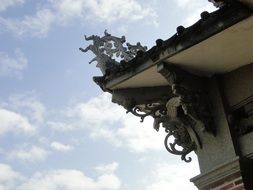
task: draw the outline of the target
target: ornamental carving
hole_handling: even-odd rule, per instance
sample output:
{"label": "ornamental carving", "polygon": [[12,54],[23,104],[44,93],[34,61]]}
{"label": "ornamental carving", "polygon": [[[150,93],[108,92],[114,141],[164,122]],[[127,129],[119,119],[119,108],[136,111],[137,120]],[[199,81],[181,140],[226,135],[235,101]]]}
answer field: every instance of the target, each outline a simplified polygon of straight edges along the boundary
{"label": "ornamental carving", "polygon": [[[151,116],[155,119],[160,118],[165,115],[167,111],[165,105],[157,103],[151,103],[149,104],[142,105],[140,106],[136,106],[128,110],[127,113],[130,112],[134,115],[141,118],[141,122],[143,122],[146,116]],[[158,131],[159,129],[154,126],[154,128]]]}
{"label": "ornamental carving", "polygon": [[203,84],[204,79],[189,73],[176,67],[168,65],[167,63],[159,63],[158,66],[158,71],[161,75],[165,77],[171,87],[172,92],[177,99],[178,103],[180,106],[184,114],[190,118],[201,127],[202,131],[206,131],[215,135],[215,129],[212,123],[212,116],[210,113],[210,107],[208,99],[204,89]]}
{"label": "ornamental carving", "polygon": [[[212,117],[209,110],[208,101],[201,84],[201,79],[194,75],[188,73],[174,66],[170,66],[166,63],[160,63],[158,66],[158,72],[167,79],[169,84],[168,89],[170,95],[166,97],[160,97],[159,101],[152,101],[151,96],[148,104],[138,104],[138,101],[135,101],[133,96],[131,99],[125,99],[125,101],[120,100],[114,101],[122,105],[122,101],[126,105],[132,105],[131,107],[123,106],[130,112],[136,116],[140,117],[142,122],[147,116],[152,116],[154,119],[153,128],[158,131],[162,126],[167,134],[164,141],[165,146],[168,152],[176,155],[180,155],[182,160],[189,163],[192,159],[186,156],[191,152],[203,148],[199,136],[199,135],[196,131],[208,132],[215,135],[215,130],[212,124]],[[131,102],[126,103],[127,100]]]}
{"label": "ornamental carving", "polygon": [[120,69],[125,66],[119,62],[125,61],[123,62],[128,62],[134,58],[137,54],[138,51],[146,52],[147,48],[146,46],[142,46],[139,41],[136,45],[132,45],[129,43],[124,44],[126,41],[125,36],[122,36],[121,38],[113,36],[107,32],[107,30],[104,31],[104,36],[102,37],[96,35],[88,36],[90,37],[85,36],[85,40],[88,41],[93,41],[93,44],[88,46],[84,49],[82,48],[78,48],[83,52],[92,51],[95,55],[96,57],[92,59],[89,63],[95,62],[96,60],[97,64],[97,68],[98,66],[103,74],[104,75],[114,73],[120,70]]}
{"label": "ornamental carving", "polygon": [[121,105],[129,112],[141,118],[141,122],[148,116],[152,116],[154,119],[153,127],[157,132],[162,126],[167,134],[164,141],[165,147],[169,153],[180,155],[182,160],[186,162],[190,162],[191,158],[186,156],[191,152],[202,148],[202,147],[198,132],[205,131],[215,135],[215,130],[212,124],[212,118],[209,111],[208,101],[202,84],[203,79],[187,72],[179,68],[163,62],[157,64],[157,72],[161,74],[168,82],[168,86],[153,87],[149,88],[148,87],[136,89],[122,89],[114,90],[106,89],[104,85],[104,80],[114,74],[123,70],[127,65],[123,63],[129,63],[136,56],[139,51],[146,51],[147,47],[142,47],[140,43],[133,45],[126,43],[126,47],[124,44],[126,40],[124,36],[120,38],[113,36],[106,31],[105,30],[103,38],[95,35],[84,38],[88,41],[93,41],[93,44],[84,49],[80,48],[82,52],[92,51],[97,56],[88,63],[97,62],[97,65],[101,70],[104,76],[100,77],[94,77],[94,81],[105,91],[112,93],[113,97],[112,101]]}
{"label": "ornamental carving", "polygon": [[196,132],[193,127],[195,123],[191,118],[184,115],[181,105],[181,101],[179,97],[174,97],[163,103],[156,103],[133,107],[129,112],[141,118],[141,122],[148,116],[153,116],[154,120],[153,126],[156,131],[159,131],[160,127],[162,126],[167,134],[164,141],[165,146],[168,152],[177,155],[181,155],[181,159],[186,162],[190,162],[192,158],[188,157],[187,159],[187,155],[198,148],[202,148],[201,143]]}

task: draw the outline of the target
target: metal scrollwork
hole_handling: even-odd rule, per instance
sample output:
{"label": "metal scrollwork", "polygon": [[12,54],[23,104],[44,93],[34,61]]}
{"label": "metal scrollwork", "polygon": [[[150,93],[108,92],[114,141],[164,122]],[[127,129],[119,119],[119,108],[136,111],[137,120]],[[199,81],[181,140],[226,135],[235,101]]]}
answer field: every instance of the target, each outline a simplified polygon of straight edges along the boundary
{"label": "metal scrollwork", "polygon": [[165,138],[164,143],[167,150],[169,152],[176,155],[181,155],[181,159],[188,163],[192,160],[190,157],[186,157],[189,153],[197,149],[202,147],[198,136],[193,127],[195,125],[195,121],[189,116],[184,114],[181,97],[171,97],[167,102],[159,103],[154,103],[143,105],[136,106],[132,108],[132,109],[128,111],[137,116],[141,118],[141,122],[148,116],[153,116],[154,120],[153,126],[155,130],[159,131],[161,124],[164,129],[165,127],[165,132],[168,133]]}
{"label": "metal scrollwork", "polygon": [[147,47],[146,46],[142,46],[139,42],[135,45],[132,45],[129,43],[126,44],[127,47],[123,46],[126,41],[125,36],[122,36],[121,38],[110,35],[105,29],[104,36],[102,37],[95,35],[94,35],[87,37],[85,35],[85,40],[90,41],[88,40],[93,40],[93,45],[90,45],[84,49],[82,48],[78,48],[83,52],[91,51],[97,56],[88,63],[91,63],[95,61],[97,62],[97,67],[99,67],[103,74],[107,74],[118,71],[122,65],[116,60],[117,58],[126,62],[128,62],[134,58],[137,54],[138,51],[143,51],[144,53],[147,49]]}
{"label": "metal scrollwork", "polygon": [[[185,161],[186,162],[190,162],[192,158],[186,158],[187,154],[197,149],[202,147],[201,143],[197,134],[194,129],[195,121],[190,118],[192,117],[190,117],[184,113],[182,105],[182,101],[181,97],[172,97],[166,104],[166,114],[158,118],[154,118],[154,128],[158,131],[161,123],[164,128],[165,128],[165,132],[168,133],[165,138],[164,143],[167,150],[169,152],[176,155],[181,155],[181,159]],[[170,141],[172,140],[173,142]]]}
{"label": "metal scrollwork", "polygon": [[152,116],[154,118],[159,118],[164,115],[165,115],[167,111],[165,105],[161,104],[154,104],[150,103],[152,104],[146,104],[143,106],[136,106],[131,109],[127,111],[127,113],[130,112],[134,115],[140,117],[142,122],[144,121],[145,117],[150,116]]}
{"label": "metal scrollwork", "polygon": [[[164,142],[164,144],[168,152],[169,152],[176,155],[181,155],[181,159],[185,161],[186,162],[191,162],[191,157],[186,158],[187,154],[188,154],[196,149],[199,142],[195,142],[191,136],[195,136],[196,138],[196,134],[191,127],[186,125],[182,122],[176,119],[174,120],[168,120],[168,122],[163,122],[163,126],[168,134],[166,136]],[[173,142],[169,141],[171,136],[172,138]]]}

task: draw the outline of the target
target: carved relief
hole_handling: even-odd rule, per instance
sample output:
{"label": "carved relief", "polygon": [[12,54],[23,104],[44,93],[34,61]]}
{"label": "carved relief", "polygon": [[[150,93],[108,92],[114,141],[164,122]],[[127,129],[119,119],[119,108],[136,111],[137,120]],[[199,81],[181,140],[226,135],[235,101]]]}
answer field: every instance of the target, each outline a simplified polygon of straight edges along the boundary
{"label": "carved relief", "polygon": [[[197,148],[201,148],[201,144],[197,135],[193,128],[197,120],[202,120],[204,111],[199,103],[200,98],[199,94],[191,88],[191,85],[182,85],[184,81],[189,82],[188,78],[192,79],[192,76],[187,76],[184,71],[174,67],[169,69],[161,67],[158,71],[167,79],[169,85],[166,89],[166,93],[164,93],[164,87],[160,87],[159,90],[154,90],[144,98],[147,103],[138,104],[138,102],[134,96],[130,97],[126,92],[120,95],[114,95],[118,92],[109,91],[114,94],[113,102],[117,103],[121,105],[130,112],[136,116],[140,117],[142,122],[147,116],[152,116],[154,120],[153,128],[158,131],[161,125],[165,129],[165,132],[168,133],[164,141],[166,149],[172,154],[181,155],[181,159],[187,162],[191,162],[191,158],[186,157],[190,152],[196,150]],[[138,51],[146,51],[147,47],[142,47],[140,43],[133,45],[126,43],[127,48],[123,45],[125,42],[125,37],[123,36],[120,38],[112,36],[106,30],[103,37],[94,35],[84,38],[88,41],[92,39],[93,43],[84,49],[80,48],[82,52],[92,51],[97,56],[88,63],[96,62],[96,61],[104,76],[100,77],[93,77],[94,81],[105,91],[109,90],[105,88],[104,83],[105,77],[111,74],[120,71],[125,65],[115,60],[118,58],[126,62],[128,62],[136,56]],[[132,93],[143,94],[133,90]],[[150,89],[145,89],[144,91],[148,91]],[[144,101],[142,96],[141,100],[140,101]]]}
{"label": "carved relief", "polygon": [[203,89],[202,83],[203,79],[194,75],[188,73],[176,67],[167,65],[167,63],[160,63],[158,66],[158,72],[166,78],[170,85],[173,93],[177,99],[178,103],[182,109],[184,114],[193,120],[193,121],[202,125],[202,130],[210,133],[215,134],[215,130],[212,124],[212,117],[210,113],[207,96]]}
{"label": "carved relief", "polygon": [[[165,132],[169,133],[167,134],[165,138],[164,143],[167,150],[169,152],[176,155],[181,155],[181,159],[185,161],[186,162],[190,162],[192,158],[186,158],[187,154],[188,154],[198,148],[202,148],[201,143],[199,140],[198,136],[194,130],[192,126],[196,123],[193,120],[183,113],[183,110],[181,104],[181,99],[178,97],[174,97],[169,100],[166,104],[166,111],[167,109],[166,115],[163,116],[159,118],[156,118],[154,122],[154,127],[158,129],[161,123],[164,128],[165,128]],[[169,142],[169,141],[173,140],[173,143]]]}
{"label": "carved relief", "polygon": [[[181,101],[179,97],[174,97],[163,103],[151,103],[151,104],[135,106],[127,111],[141,118],[141,122],[148,116],[153,116],[154,120],[153,126],[155,130],[159,131],[161,126],[165,128],[165,132],[168,133],[164,141],[165,146],[168,151],[173,154],[177,155],[181,155],[181,159],[186,162],[190,162],[192,158],[186,158],[187,154],[193,151],[197,148],[201,148],[202,147],[197,134],[196,133],[193,128],[193,126],[195,123],[191,118],[184,115],[181,104]],[[173,141],[173,143],[170,142]]]}
{"label": "carved relief", "polygon": [[[157,103],[149,103],[151,104],[146,104],[142,106],[136,106],[128,110],[127,112],[131,112],[132,114],[141,118],[141,122],[143,122],[146,116],[151,116],[155,119],[159,118],[165,115],[167,110],[166,109],[165,105]],[[158,128],[154,128],[158,131],[160,129]]]}
{"label": "carved relief", "polygon": [[[177,119],[179,118],[173,118],[175,119],[170,119],[166,122],[167,121],[163,122],[163,126],[168,134],[165,138],[164,143],[167,150],[169,152],[176,155],[181,155],[181,159],[185,161],[185,162],[189,162],[192,160],[191,157],[186,158],[187,154],[188,154],[196,149],[197,149],[197,144],[200,145],[200,143],[195,132],[193,131],[192,127],[189,122],[182,122],[184,121]],[[171,136],[175,138],[173,143],[169,142],[169,139]],[[194,140],[193,137],[197,139]]]}
{"label": "carved relief", "polygon": [[[150,95],[147,100],[149,103],[142,104],[135,100],[142,99],[148,95],[137,93],[133,94],[133,90],[128,90],[130,94],[124,94],[124,96],[118,96],[116,90],[113,94],[113,102],[117,103],[123,106],[127,109],[127,112],[131,112],[132,114],[141,118],[141,122],[148,116],[152,116],[154,119],[153,128],[158,131],[162,127],[164,128],[166,133],[168,133],[164,141],[165,146],[168,152],[176,155],[180,155],[182,160],[186,162],[190,162],[191,158],[186,156],[191,152],[197,149],[201,149],[202,147],[199,137],[195,130],[196,127],[201,127],[201,131],[206,131],[214,134],[214,129],[212,125],[212,118],[208,109],[207,101],[200,84],[199,83],[200,79],[197,77],[175,67],[165,66],[165,63],[158,64],[158,72],[166,78],[169,84],[167,91],[169,92],[166,97],[162,96],[157,100],[157,94],[153,94],[153,100],[152,97],[151,92],[145,91]],[[138,97],[143,95],[143,98]]]}
{"label": "carved relief", "polygon": [[121,38],[110,35],[105,29],[104,36],[102,37],[95,35],[94,35],[87,37],[85,35],[85,40],[89,41],[92,40],[94,45],[90,45],[84,49],[82,48],[78,48],[83,52],[91,51],[97,56],[88,63],[91,63],[95,61],[98,62],[96,66],[100,68],[100,69],[104,75],[116,72],[121,69],[124,65],[120,64],[121,63],[114,59],[118,58],[122,61],[128,62],[136,56],[138,51],[142,51],[145,52],[147,48],[145,45],[143,48],[139,42],[135,45],[131,45],[130,43],[126,43],[127,48],[123,45],[126,41],[125,36],[122,36]]}
{"label": "carved relief", "polygon": [[[155,128],[158,129],[161,123],[165,130],[168,134],[165,139],[165,146],[168,151],[173,154],[181,155],[181,159],[187,162],[191,162],[191,158],[186,158],[186,155],[198,148],[202,148],[202,146],[198,135],[195,131],[195,127],[201,127],[201,130],[209,132],[215,135],[215,130],[212,124],[212,119],[207,102],[207,100],[201,84],[201,79],[180,69],[173,66],[169,66],[165,63],[159,63],[158,66],[158,72],[166,78],[168,82],[171,87],[174,96],[167,101],[166,106],[166,115],[162,116],[159,118],[155,118],[154,125]],[[174,138],[174,143],[168,143],[169,139],[172,135]],[[179,149],[176,147],[182,147]]]}

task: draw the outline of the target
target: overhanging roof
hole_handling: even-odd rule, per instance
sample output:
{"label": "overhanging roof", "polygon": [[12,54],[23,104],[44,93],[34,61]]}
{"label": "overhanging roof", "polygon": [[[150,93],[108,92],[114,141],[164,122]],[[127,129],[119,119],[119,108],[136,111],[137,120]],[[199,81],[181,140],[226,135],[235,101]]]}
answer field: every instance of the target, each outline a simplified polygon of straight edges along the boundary
{"label": "overhanging roof", "polygon": [[143,55],[133,60],[133,67],[120,75],[106,81],[105,86],[108,89],[134,88],[139,87],[146,87],[168,85],[167,81],[158,73],[157,74],[156,64],[161,61],[178,66],[185,70],[189,71],[198,75],[207,76],[229,72],[241,66],[249,64],[253,62],[253,55],[252,51],[253,47],[253,19],[252,12],[246,8],[238,6],[233,8],[224,8],[210,14],[204,13],[200,16],[203,18],[189,28],[178,28],[178,33],[173,36],[169,39],[165,41],[158,40],[156,45]]}

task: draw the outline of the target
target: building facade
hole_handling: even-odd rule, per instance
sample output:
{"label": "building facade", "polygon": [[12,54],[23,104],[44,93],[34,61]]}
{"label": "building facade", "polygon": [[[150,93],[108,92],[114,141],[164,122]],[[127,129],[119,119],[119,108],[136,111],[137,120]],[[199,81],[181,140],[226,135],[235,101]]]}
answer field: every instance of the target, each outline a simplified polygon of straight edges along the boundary
{"label": "building facade", "polygon": [[[94,36],[86,37],[86,40],[92,40],[93,44],[84,49],[80,48],[83,52],[91,51],[97,56],[90,62],[97,61],[97,65],[101,70],[104,76],[94,77],[94,81],[100,86],[102,90],[112,94],[112,101],[122,106],[129,112],[143,119],[147,116],[152,116],[154,120],[154,130],[160,130],[164,129],[167,135],[164,141],[165,147],[168,152],[178,155],[184,162],[190,162],[189,152],[194,151],[198,158],[200,169],[200,175],[196,176],[191,179],[198,189],[203,190],[215,189],[220,190],[253,190],[253,184],[253,19],[252,10],[253,0],[234,0],[220,1],[211,1],[219,9],[211,13],[203,12],[199,21],[187,28],[179,26],[175,35],[165,41],[158,39],[155,46],[148,50],[139,43],[132,45],[128,43],[124,47],[125,37],[118,38],[113,36],[106,31],[104,37]],[[119,63],[114,57],[119,57],[122,59]]]}

